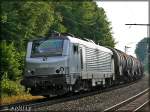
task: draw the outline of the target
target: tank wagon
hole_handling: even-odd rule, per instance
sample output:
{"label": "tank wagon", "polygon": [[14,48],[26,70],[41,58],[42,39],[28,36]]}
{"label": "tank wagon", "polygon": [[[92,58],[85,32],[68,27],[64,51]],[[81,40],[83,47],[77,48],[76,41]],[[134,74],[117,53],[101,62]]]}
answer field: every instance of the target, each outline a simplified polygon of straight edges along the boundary
{"label": "tank wagon", "polygon": [[123,82],[127,82],[135,80],[143,76],[143,68],[141,62],[132,56],[128,55],[123,52],[113,48],[106,47],[100,46],[96,44],[91,40],[87,39],[83,40],[78,38],[72,35],[67,33],[62,34],[56,34],[46,38],[42,38],[34,40],[29,41],[27,46],[26,61],[24,75],[23,79],[20,83],[26,87],[26,88],[30,88],[30,93],[33,95],[41,95],[45,96],[54,95],[59,95],[64,94],[68,92],[77,92],[81,90],[85,91],[90,90],[95,87],[108,87],[115,84],[119,84]]}

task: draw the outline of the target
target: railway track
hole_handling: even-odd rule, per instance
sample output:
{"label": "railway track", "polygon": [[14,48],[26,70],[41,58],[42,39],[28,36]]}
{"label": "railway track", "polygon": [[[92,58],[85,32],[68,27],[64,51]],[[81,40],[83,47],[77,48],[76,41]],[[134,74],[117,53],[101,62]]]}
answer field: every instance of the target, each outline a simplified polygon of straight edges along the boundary
{"label": "railway track", "polygon": [[110,88],[106,88],[101,90],[92,91],[88,92],[83,92],[79,94],[80,93],[71,94],[60,96],[50,98],[46,98],[30,101],[26,101],[13,104],[5,105],[1,105],[0,107],[0,111],[30,111],[35,109],[38,108],[46,106],[49,106],[54,104],[61,103],[67,101],[69,101],[85,97],[90,96],[101,93],[106,92],[113,91],[111,90],[118,89],[124,87],[130,86],[131,85],[137,82],[138,81],[142,80],[140,79],[138,80],[137,80],[133,82],[119,85],[120,86],[114,86]]}
{"label": "railway track", "polygon": [[115,112],[113,111],[119,112],[123,112],[121,111],[126,112],[137,112],[142,111],[142,108],[150,102],[149,96],[150,90],[150,88],[148,88],[138,94],[134,96],[130,97],[130,98],[115,105],[111,107],[104,110],[104,112]]}

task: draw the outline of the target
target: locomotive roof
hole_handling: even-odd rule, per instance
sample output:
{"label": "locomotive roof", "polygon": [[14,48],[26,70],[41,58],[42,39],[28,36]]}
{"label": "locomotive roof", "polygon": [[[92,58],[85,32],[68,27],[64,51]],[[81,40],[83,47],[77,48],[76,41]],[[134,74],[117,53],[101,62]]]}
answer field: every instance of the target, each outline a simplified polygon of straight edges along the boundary
{"label": "locomotive roof", "polygon": [[90,48],[92,48],[99,49],[99,50],[113,54],[112,51],[108,48],[98,45],[94,43],[90,42],[77,38],[73,37],[74,36],[70,36],[64,35],[66,36],[62,35],[60,36],[46,37],[42,37],[34,39],[29,40],[32,41],[47,39],[59,39],[57,38],[62,39],[67,39],[71,41],[69,42],[81,44],[86,46]]}
{"label": "locomotive roof", "polygon": [[67,37],[72,43],[76,43],[84,45],[90,48],[92,48],[99,49],[99,50],[107,52],[113,54],[111,50],[107,48],[96,44],[91,42],[85,41],[81,39],[72,37],[71,36],[67,36]]}

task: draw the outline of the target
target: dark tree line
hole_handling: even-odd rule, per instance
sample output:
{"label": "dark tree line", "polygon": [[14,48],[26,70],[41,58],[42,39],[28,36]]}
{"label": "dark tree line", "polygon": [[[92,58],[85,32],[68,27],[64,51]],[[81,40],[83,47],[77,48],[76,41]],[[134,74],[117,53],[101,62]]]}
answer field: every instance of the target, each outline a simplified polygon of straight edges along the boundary
{"label": "dark tree line", "polygon": [[64,32],[68,32],[73,34],[77,37],[84,38],[88,38],[93,40],[101,45],[107,46],[114,47],[115,43],[112,34],[111,29],[111,25],[107,18],[106,14],[103,8],[98,7],[95,2],[91,1],[91,2],[49,2],[48,1],[42,2],[37,2],[29,1],[25,2],[13,1],[2,1],[1,4],[1,22],[0,20],[1,28],[1,40],[0,44],[1,54],[1,78],[5,74],[7,74],[10,80],[15,80],[20,77],[23,70],[24,60],[26,45],[29,39],[36,38],[40,36],[48,36],[53,31]]}
{"label": "dark tree line", "polygon": [[150,41],[148,37],[143,39],[137,44],[135,52],[137,56],[137,57],[144,65],[145,70],[148,70],[148,46]]}

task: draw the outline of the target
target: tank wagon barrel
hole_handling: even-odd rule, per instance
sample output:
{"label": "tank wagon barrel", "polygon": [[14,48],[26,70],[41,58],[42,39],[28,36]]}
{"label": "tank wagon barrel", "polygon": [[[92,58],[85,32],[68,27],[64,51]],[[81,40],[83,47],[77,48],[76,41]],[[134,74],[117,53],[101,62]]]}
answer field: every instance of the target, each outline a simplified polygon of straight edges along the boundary
{"label": "tank wagon barrel", "polygon": [[134,80],[134,78],[138,78],[141,76],[138,76],[143,74],[143,72],[141,62],[139,60],[132,56],[128,55],[121,51],[116,49],[112,49],[111,47],[111,49],[113,52],[115,56],[116,65],[114,66],[117,68],[115,68],[117,72],[115,72],[119,74],[118,75],[121,79],[126,80],[126,79],[129,80]]}

